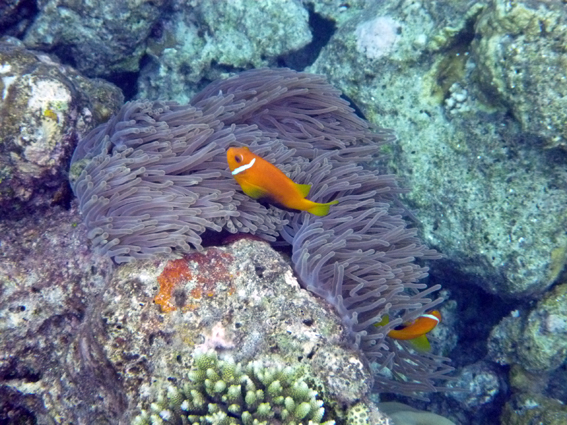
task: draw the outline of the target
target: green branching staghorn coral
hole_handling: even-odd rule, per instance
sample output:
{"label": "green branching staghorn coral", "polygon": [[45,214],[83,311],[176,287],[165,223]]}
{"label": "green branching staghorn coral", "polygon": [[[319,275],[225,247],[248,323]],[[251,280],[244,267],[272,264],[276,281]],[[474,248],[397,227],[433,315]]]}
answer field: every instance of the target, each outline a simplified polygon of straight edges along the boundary
{"label": "green branching staghorn coral", "polygon": [[267,425],[273,423],[292,425],[305,425],[316,424],[333,425],[334,421],[321,422],[325,412],[322,401],[316,398],[318,393],[311,389],[298,374],[296,369],[288,366],[266,366],[261,362],[252,362],[245,366],[230,360],[219,360],[214,351],[194,354],[194,368],[189,372],[189,381],[178,388],[170,387],[151,406],[151,412],[144,411],[134,420],[133,425],[162,424],[202,424],[225,425],[232,424],[255,425]]}

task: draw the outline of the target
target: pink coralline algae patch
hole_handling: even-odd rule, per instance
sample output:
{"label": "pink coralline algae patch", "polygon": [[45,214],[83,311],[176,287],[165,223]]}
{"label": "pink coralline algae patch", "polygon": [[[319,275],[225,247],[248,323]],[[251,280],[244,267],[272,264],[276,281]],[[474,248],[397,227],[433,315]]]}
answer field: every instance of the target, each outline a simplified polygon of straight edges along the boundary
{"label": "pink coralline algae patch", "polygon": [[374,19],[360,23],[355,30],[357,49],[362,54],[371,59],[377,59],[390,53],[395,45],[399,37],[400,24],[391,18],[385,16],[381,16]]}

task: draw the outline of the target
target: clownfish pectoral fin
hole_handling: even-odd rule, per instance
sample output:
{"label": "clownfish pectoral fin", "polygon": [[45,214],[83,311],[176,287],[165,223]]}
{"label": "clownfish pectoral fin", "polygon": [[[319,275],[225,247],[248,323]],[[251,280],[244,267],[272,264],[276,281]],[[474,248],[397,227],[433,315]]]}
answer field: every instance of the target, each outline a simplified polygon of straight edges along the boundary
{"label": "clownfish pectoral fin", "polygon": [[384,315],[379,322],[375,323],[374,325],[375,327],[384,326],[388,324],[389,322],[389,317],[388,315]]}
{"label": "clownfish pectoral fin", "polygon": [[331,202],[323,204],[318,204],[315,206],[307,210],[310,213],[317,216],[324,216],[328,214],[331,205],[335,205],[339,203],[339,202],[340,201],[336,200]]}
{"label": "clownfish pectoral fin", "polygon": [[304,197],[308,196],[309,193],[311,188],[311,185],[307,184],[295,184],[295,186],[300,193],[301,193],[302,197]]}
{"label": "clownfish pectoral fin", "polygon": [[422,352],[427,352],[431,351],[431,347],[426,335],[425,334],[420,336],[409,341],[416,350]]}
{"label": "clownfish pectoral fin", "polygon": [[254,199],[259,199],[267,196],[267,192],[261,188],[260,187],[246,184],[241,184],[241,187],[244,193],[250,197]]}

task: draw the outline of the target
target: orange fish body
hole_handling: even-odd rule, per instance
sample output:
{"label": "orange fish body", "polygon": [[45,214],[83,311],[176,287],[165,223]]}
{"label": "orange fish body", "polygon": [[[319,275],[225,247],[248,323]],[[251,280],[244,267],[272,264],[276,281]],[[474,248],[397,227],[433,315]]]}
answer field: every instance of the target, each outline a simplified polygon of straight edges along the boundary
{"label": "orange fish body", "polygon": [[[389,331],[387,335],[393,339],[402,340],[408,340],[413,344],[415,348],[421,351],[430,351],[430,345],[427,339],[426,334],[433,330],[441,320],[441,315],[439,311],[435,310],[420,316],[411,323],[401,329],[393,329]],[[376,326],[383,326],[388,323],[389,319],[386,315]]]}
{"label": "orange fish body", "polygon": [[274,203],[289,209],[305,211],[315,215],[322,216],[328,214],[330,206],[339,203],[335,201],[323,204],[305,199],[309,192],[311,185],[296,184],[274,165],[254,154],[246,147],[240,148],[229,148],[227,152],[227,161],[233,176],[245,194],[255,199],[265,198]]}

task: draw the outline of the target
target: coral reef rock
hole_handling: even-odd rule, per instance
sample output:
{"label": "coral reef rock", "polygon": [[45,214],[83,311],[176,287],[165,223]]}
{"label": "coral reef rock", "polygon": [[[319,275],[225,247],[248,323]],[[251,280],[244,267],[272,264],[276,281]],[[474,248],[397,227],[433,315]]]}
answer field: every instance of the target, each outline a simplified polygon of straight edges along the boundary
{"label": "coral reef rock", "polygon": [[[338,402],[352,404],[370,390],[372,379],[360,356],[341,347],[341,322],[331,311],[331,307],[300,287],[285,259],[266,243],[244,239],[223,247],[212,247],[179,259],[130,263],[113,270],[109,259],[90,255],[85,244],[87,238],[83,226],[74,226],[75,210],[68,213],[61,212],[0,229],[11,245],[2,274],[2,300],[0,304],[0,370],[3,376],[12,376],[9,382],[10,397],[2,401],[2,407],[24,411],[31,417],[47,422],[56,417],[65,422],[74,422],[87,418],[95,422],[118,423],[119,418],[131,420],[143,409],[147,409],[155,388],[163,388],[187,378],[195,349],[216,349],[221,358],[229,354],[236,362],[275,361],[303,370],[306,381],[318,392],[322,401],[332,400],[329,409],[335,409]],[[157,299],[169,300],[171,309],[166,313]],[[28,237],[16,240],[21,229],[27,229]],[[60,219],[69,222],[67,226],[56,225]],[[35,255],[25,257],[35,247]],[[39,228],[52,229],[41,234]]]}
{"label": "coral reef rock", "polygon": [[96,1],[82,2],[50,0],[38,3],[39,13],[25,35],[24,42],[27,47],[55,52],[62,57],[70,58],[78,70],[89,76],[102,76],[120,72],[134,72],[139,70],[139,62],[145,51],[147,38],[159,17],[166,2],[162,0],[147,2],[132,0],[116,2]]}
{"label": "coral reef rock", "polygon": [[4,37],[0,43],[0,147],[0,211],[6,211],[12,219],[26,207],[45,207],[70,200],[66,172],[69,159],[78,138],[94,126],[107,119],[123,102],[123,95],[117,87],[102,80],[89,80],[70,67],[62,65],[50,55],[26,50],[19,40]]}
{"label": "coral reef rock", "polygon": [[557,425],[564,425],[567,421],[567,409],[564,404],[557,400],[539,395],[530,395],[522,394],[513,397],[505,406],[499,423],[509,425],[529,425],[534,424]]}
{"label": "coral reef rock", "polygon": [[488,345],[489,349],[489,355],[500,364],[517,364],[532,372],[548,372],[558,368],[564,363],[567,357],[567,284],[562,284],[554,288],[530,310],[515,310],[502,320],[500,324],[492,330]]}
{"label": "coral reef rock", "polygon": [[[370,2],[363,12],[350,11],[341,19],[336,18],[337,29],[307,72],[323,74],[355,103],[370,122],[382,127],[395,129],[398,140],[391,150],[390,170],[405,178],[410,191],[404,202],[419,218],[426,244],[437,248],[449,258],[447,280],[463,285],[475,284],[490,292],[506,298],[538,296],[554,283],[565,262],[567,239],[565,233],[567,194],[565,190],[564,152],[542,149],[542,137],[552,147],[565,137],[566,86],[564,59],[564,5],[554,2],[508,2],[497,0],[485,4],[465,1],[420,2],[396,1]],[[383,47],[382,54],[369,57],[366,49],[357,49],[362,37],[365,43]],[[365,22],[375,22],[374,31],[359,30]],[[400,25],[395,37],[391,26]],[[515,28],[506,27],[505,22],[516,23]]]}
{"label": "coral reef rock", "polygon": [[560,2],[542,2],[524,1],[510,2],[503,0],[497,0],[489,3],[476,23],[477,36],[472,44],[472,50],[478,67],[476,75],[482,87],[491,98],[492,102],[505,104],[519,121],[524,131],[538,136],[545,140],[549,147],[567,147],[567,81],[565,77],[565,46],[567,42],[567,15],[564,4]]}
{"label": "coral reef rock", "polygon": [[141,69],[141,76],[138,81],[138,98],[161,99],[168,99],[186,103],[196,91],[196,86],[204,80],[214,80],[229,75],[227,70],[247,69],[254,67],[274,66],[285,57],[300,50],[312,41],[308,12],[298,0],[283,1],[265,1],[249,0],[222,2],[211,0],[199,1],[192,13],[181,7],[176,8],[173,14],[161,21],[158,34],[154,33],[148,40],[147,54],[151,60]]}

